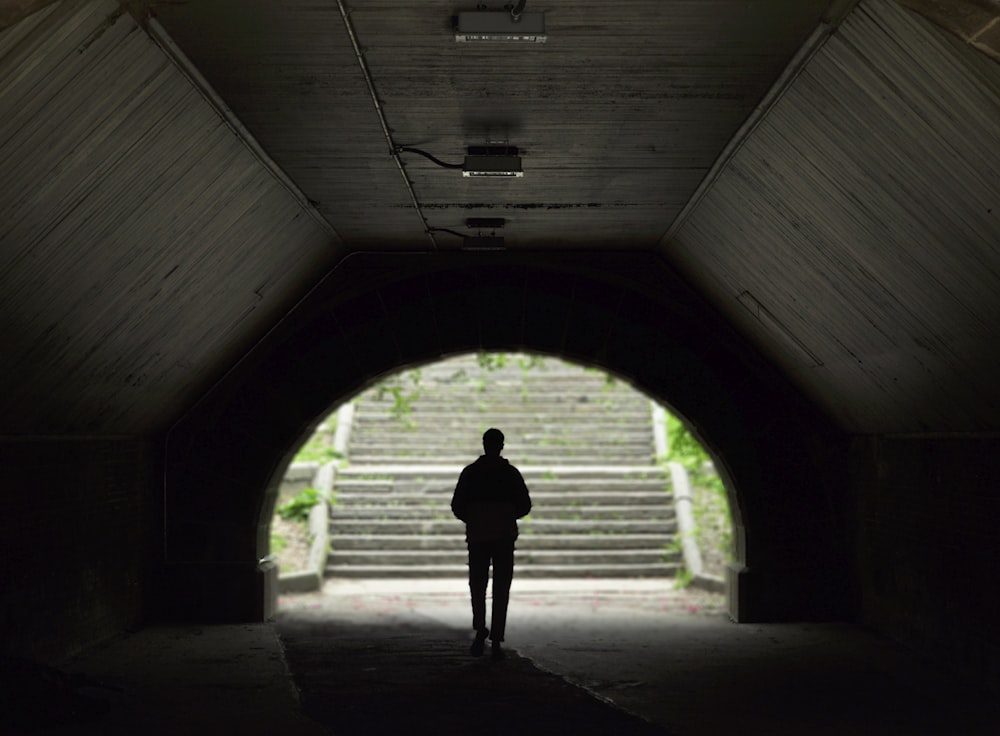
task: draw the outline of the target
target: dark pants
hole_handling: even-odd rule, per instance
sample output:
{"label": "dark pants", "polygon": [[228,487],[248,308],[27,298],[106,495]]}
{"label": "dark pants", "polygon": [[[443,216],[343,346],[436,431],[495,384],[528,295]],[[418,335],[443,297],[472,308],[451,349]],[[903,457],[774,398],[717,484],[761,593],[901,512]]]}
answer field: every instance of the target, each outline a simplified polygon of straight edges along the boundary
{"label": "dark pants", "polygon": [[479,631],[485,628],[486,602],[486,592],[491,562],[493,567],[493,601],[490,638],[496,642],[503,641],[504,637],[510,587],[512,582],[514,561],[514,538],[495,541],[468,543],[469,575],[474,630]]}

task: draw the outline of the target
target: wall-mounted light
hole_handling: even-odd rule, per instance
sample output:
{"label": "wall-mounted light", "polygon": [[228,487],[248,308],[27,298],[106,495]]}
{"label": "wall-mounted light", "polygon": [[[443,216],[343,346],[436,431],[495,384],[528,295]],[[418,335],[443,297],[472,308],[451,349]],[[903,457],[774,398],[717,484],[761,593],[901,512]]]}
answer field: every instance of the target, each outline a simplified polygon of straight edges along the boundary
{"label": "wall-mounted light", "polygon": [[521,0],[517,6],[508,11],[494,11],[484,10],[459,12],[455,19],[454,25],[456,42],[544,43],[546,39],[544,12],[523,13],[525,1]]}

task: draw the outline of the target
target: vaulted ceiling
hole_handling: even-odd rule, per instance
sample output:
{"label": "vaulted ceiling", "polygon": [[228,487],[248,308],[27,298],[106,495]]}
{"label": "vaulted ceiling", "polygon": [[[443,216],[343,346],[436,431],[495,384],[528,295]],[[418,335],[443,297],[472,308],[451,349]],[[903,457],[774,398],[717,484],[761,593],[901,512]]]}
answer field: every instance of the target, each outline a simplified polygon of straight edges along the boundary
{"label": "vaulted ceiling", "polygon": [[[1000,428],[1000,120],[1000,65],[991,55],[1000,11],[993,2],[738,0],[529,1],[527,11],[544,11],[548,38],[545,44],[456,44],[450,18],[467,5],[439,0],[210,0],[160,3],[66,0],[24,3],[0,34],[0,304],[3,350],[0,434],[149,433],[172,421],[346,255],[355,251],[457,252],[468,218],[503,218],[507,251],[655,249],[841,427],[854,432],[981,432]],[[493,141],[519,147],[524,178],[469,179],[395,146],[417,147],[447,161],[460,161],[467,147]]]}

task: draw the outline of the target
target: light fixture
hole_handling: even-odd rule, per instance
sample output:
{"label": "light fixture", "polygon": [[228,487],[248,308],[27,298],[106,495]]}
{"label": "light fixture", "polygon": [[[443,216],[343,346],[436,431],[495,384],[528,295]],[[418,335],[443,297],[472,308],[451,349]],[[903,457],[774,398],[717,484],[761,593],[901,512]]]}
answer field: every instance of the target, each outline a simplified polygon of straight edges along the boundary
{"label": "light fixture", "polygon": [[522,13],[516,21],[510,12],[503,11],[466,11],[458,13],[455,23],[455,42],[545,43],[546,39],[544,12]]}
{"label": "light fixture", "polygon": [[[477,231],[476,236],[465,236],[463,246],[463,250],[488,250],[492,251],[505,249],[505,242],[503,236],[497,236],[495,231],[504,229],[505,223],[505,218],[467,218],[466,223],[466,228]],[[490,230],[490,235],[483,235],[482,230]]]}
{"label": "light fixture", "polygon": [[399,146],[394,149],[394,155],[404,152],[417,153],[443,168],[452,169],[461,169],[464,177],[524,177],[518,147],[506,145],[487,145],[467,147],[467,154],[462,164],[447,163],[422,150],[406,146]]}
{"label": "light fixture", "polygon": [[[443,232],[462,238],[463,243],[461,249],[468,251],[500,251],[505,250],[505,242],[503,236],[497,236],[495,230],[504,228],[505,222],[504,218],[468,218],[466,222],[466,227],[477,231],[476,235],[468,235],[446,228],[429,227],[428,231],[432,233],[437,232]],[[491,230],[487,236],[483,234],[482,230]]]}
{"label": "light fixture", "polygon": [[498,251],[505,250],[504,238],[500,236],[468,236],[464,238],[462,249],[469,251]]}
{"label": "light fixture", "polygon": [[523,177],[521,161],[517,147],[504,145],[489,145],[487,146],[476,146],[468,148],[463,167],[463,177]]}

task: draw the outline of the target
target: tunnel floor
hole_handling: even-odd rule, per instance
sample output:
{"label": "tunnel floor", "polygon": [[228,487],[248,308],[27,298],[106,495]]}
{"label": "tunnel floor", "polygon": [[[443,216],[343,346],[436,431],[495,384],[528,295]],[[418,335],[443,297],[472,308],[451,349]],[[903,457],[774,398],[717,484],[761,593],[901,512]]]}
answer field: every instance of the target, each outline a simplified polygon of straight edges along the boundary
{"label": "tunnel floor", "polygon": [[[518,656],[499,662],[469,657],[470,615],[462,581],[328,582],[324,592],[284,598],[277,625],[295,678],[302,692],[304,712],[338,733],[422,733],[425,725],[434,724],[426,733],[664,733],[679,736],[707,736],[727,733],[785,735],[995,734],[1000,732],[1000,710],[995,697],[909,654],[894,643],[847,624],[735,624],[729,621],[722,597],[694,591],[673,591],[660,582],[514,581],[506,643]],[[384,730],[364,730],[369,718]],[[470,713],[480,718],[475,728],[468,726]],[[355,713],[345,713],[342,704],[351,703]]]}
{"label": "tunnel floor", "polygon": [[86,678],[70,700],[62,696],[32,705],[41,719],[24,733],[123,734],[233,733],[246,734],[671,734],[685,736],[731,733],[781,735],[997,734],[1000,730],[1000,705],[994,696],[878,637],[846,624],[732,624],[724,614],[719,596],[666,589],[660,584],[515,581],[507,633],[508,659],[471,658],[468,604],[462,581],[405,581],[401,584],[328,582],[324,592],[285,597],[276,623],[235,626],[155,626],[135,632],[58,665],[60,669]]}

